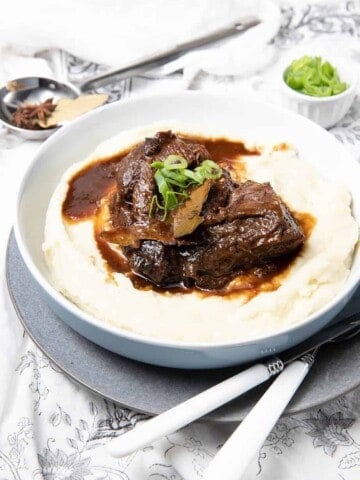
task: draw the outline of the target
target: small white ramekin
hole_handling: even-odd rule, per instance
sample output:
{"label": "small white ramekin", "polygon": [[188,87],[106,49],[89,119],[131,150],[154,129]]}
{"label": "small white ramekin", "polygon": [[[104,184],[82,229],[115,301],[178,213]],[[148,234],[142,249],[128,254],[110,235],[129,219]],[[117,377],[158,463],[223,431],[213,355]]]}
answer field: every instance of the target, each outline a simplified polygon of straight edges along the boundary
{"label": "small white ramekin", "polygon": [[337,95],[324,97],[316,97],[300,93],[292,89],[285,83],[284,76],[285,70],[282,70],[280,79],[283,102],[284,106],[308,118],[325,128],[330,128],[343,118],[350,108],[356,94],[357,74],[357,70],[351,67],[351,65],[337,59],[333,59],[327,58],[338,71],[340,79],[348,84],[348,88],[343,92]]}

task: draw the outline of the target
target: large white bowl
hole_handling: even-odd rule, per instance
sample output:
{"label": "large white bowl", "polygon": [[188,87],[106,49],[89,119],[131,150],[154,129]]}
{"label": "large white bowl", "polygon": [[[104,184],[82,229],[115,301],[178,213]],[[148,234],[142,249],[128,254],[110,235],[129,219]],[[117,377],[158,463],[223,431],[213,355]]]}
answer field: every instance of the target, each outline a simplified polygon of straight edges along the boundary
{"label": "large white bowl", "polygon": [[86,115],[66,126],[45,142],[28,169],[19,192],[15,234],[22,255],[42,294],[61,319],[85,337],[110,350],[131,358],[153,364],[183,368],[210,368],[227,366],[249,361],[279,352],[296,344],[310,336],[330,322],[345,305],[357,287],[360,277],[360,259],[357,253],[347,282],[335,298],[322,309],[304,320],[300,325],[279,331],[275,335],[259,338],[246,342],[232,342],[206,345],[161,341],[131,333],[107,325],[85,313],[55,290],[50,283],[42,249],[45,216],[50,197],[62,174],[68,166],[90,154],[99,143],[123,130],[153,122],[174,119],[186,123],[190,122],[205,128],[225,129],[230,134],[238,135],[245,131],[255,132],[258,138],[288,141],[297,146],[301,158],[318,168],[323,176],[345,184],[353,195],[353,214],[359,222],[360,216],[360,167],[339,142],[323,129],[301,116],[273,106],[248,101],[235,96],[189,92],[179,94],[152,96],[108,105]]}

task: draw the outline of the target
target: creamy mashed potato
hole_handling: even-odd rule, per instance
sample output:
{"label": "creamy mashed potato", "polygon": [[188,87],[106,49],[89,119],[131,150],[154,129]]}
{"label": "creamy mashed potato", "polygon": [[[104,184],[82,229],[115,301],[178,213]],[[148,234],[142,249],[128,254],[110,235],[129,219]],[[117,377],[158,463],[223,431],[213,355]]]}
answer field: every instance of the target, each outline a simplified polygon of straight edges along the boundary
{"label": "creamy mashed potato", "polygon": [[[316,223],[300,254],[291,265],[291,270],[277,290],[270,292],[262,292],[249,300],[244,296],[232,297],[202,296],[195,292],[187,294],[175,293],[160,293],[150,290],[139,290],[133,287],[131,281],[122,274],[114,273],[110,276],[105,262],[97,248],[91,219],[68,224],[62,217],[62,205],[67,193],[69,181],[74,174],[96,159],[108,157],[126,149],[159,131],[171,129],[176,133],[205,136],[223,136],[223,132],[212,132],[181,126],[170,122],[127,131],[101,144],[89,158],[70,167],[63,176],[51,199],[47,214],[43,249],[49,269],[50,279],[55,288],[86,312],[90,313],[99,320],[128,331],[155,338],[185,342],[212,343],[226,341],[241,341],[275,333],[284,328],[300,323],[327,303],[337,294],[348,276],[354,248],[358,238],[358,226],[351,214],[351,197],[343,186],[324,181],[310,165],[304,163],[292,148],[282,149],[274,148],[270,145],[263,145],[261,156],[241,157],[246,166],[245,177],[260,182],[269,182],[293,212],[308,212],[316,218]],[[246,141],[246,139],[230,137],[234,140]]]}

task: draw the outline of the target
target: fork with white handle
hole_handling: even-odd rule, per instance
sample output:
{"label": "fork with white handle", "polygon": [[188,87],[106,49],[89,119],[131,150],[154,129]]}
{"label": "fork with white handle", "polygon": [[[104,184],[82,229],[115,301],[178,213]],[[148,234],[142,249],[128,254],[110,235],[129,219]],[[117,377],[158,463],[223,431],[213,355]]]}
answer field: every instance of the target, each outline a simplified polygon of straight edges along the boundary
{"label": "fork with white handle", "polygon": [[[310,367],[311,360],[317,348],[346,334],[355,334],[359,333],[360,322],[359,313],[339,321],[315,334],[296,346],[281,354],[281,360],[275,357],[265,362],[253,366],[204,391],[167,411],[140,424],[134,429],[115,439],[104,447],[113,457],[122,457],[151,444],[160,438],[177,430],[257,386],[274,376],[282,372],[244,421],[239,428],[242,433],[246,425],[252,420],[256,426],[256,435],[263,436],[257,440],[252,438],[252,444],[261,447],[261,443],[266,437],[304,378]],[[231,436],[230,447],[226,446],[224,453],[217,455],[209,471],[216,466],[228,449],[234,444]],[[236,459],[240,459],[237,447]],[[221,480],[228,480],[223,475]],[[257,419],[261,412],[261,420]],[[284,365],[289,365],[284,371]],[[208,479],[217,477],[203,477]],[[262,431],[258,426],[263,426]],[[230,465],[234,464],[233,458]],[[250,449],[250,441],[247,448]]]}
{"label": "fork with white handle", "polygon": [[108,445],[109,450],[111,455],[115,457],[121,457],[129,454],[152,443],[154,441],[177,430],[248,391],[264,382],[282,371],[284,367],[283,361],[275,357],[264,364],[258,364],[251,367],[206,390],[184,402],[159,415],[148,420],[139,425],[134,429],[119,437]]}
{"label": "fork with white handle", "polygon": [[226,442],[205,471],[203,476],[203,480],[240,480],[250,463],[261,448],[267,437],[307,374],[314,361],[316,350],[314,352],[306,355],[299,360],[293,362],[278,376],[246,417]]}

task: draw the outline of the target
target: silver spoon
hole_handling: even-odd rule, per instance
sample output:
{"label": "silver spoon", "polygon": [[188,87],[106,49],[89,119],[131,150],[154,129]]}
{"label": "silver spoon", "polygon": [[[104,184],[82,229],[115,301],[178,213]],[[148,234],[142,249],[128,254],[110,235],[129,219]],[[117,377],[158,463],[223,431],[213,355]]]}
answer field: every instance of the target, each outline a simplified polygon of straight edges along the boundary
{"label": "silver spoon", "polygon": [[42,140],[46,138],[58,129],[52,128],[37,130],[32,130],[14,126],[11,122],[11,117],[14,111],[25,103],[34,104],[41,103],[52,97],[54,102],[62,98],[75,98],[84,93],[111,82],[125,79],[163,65],[178,58],[182,55],[194,49],[243,32],[259,24],[260,20],[254,17],[245,17],[236,23],[201,37],[182,44],[168,51],[149,57],[120,69],[111,70],[88,79],[78,86],[57,81],[49,78],[31,77],[20,78],[8,82],[0,91],[0,122],[15,133],[27,139]]}

